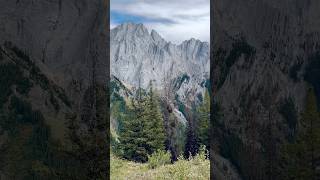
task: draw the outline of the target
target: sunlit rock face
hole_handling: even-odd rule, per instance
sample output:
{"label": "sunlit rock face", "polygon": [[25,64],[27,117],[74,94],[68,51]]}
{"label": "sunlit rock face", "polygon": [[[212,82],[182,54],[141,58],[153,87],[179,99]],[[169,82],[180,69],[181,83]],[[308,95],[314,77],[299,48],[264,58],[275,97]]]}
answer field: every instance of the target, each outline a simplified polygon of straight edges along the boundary
{"label": "sunlit rock face", "polygon": [[126,23],[121,25],[120,25],[111,30],[110,38],[111,74],[115,76],[121,81],[133,87],[140,87],[144,88],[148,87],[150,81],[153,81],[154,85],[158,90],[162,90],[170,82],[182,100],[186,99],[186,96],[193,96],[198,93],[202,94],[205,86],[206,81],[209,77],[209,44],[195,39],[187,40],[178,45],[169,42],[164,39],[153,29],[150,33],[148,30],[143,24]]}

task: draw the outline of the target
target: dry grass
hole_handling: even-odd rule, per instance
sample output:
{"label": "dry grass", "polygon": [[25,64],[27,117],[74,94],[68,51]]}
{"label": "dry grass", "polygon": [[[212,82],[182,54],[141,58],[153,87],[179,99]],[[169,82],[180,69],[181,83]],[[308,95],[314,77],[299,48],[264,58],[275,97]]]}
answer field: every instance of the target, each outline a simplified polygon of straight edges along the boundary
{"label": "dry grass", "polygon": [[167,180],[165,179],[172,180],[205,180],[209,179],[210,170],[209,169],[209,164],[210,166],[209,160],[205,159],[203,153],[189,160],[186,160],[181,157],[178,161],[173,164],[166,165],[160,166],[154,169],[149,169],[147,163],[141,164],[143,163],[138,163],[122,160],[112,155],[111,158],[111,180]]}

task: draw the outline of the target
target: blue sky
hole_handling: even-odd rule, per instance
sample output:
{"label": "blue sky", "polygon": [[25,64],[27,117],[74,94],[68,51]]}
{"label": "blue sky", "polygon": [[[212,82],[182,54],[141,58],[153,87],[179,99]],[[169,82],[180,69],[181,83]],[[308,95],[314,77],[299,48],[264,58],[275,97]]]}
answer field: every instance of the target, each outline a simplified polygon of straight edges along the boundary
{"label": "blue sky", "polygon": [[149,23],[156,23],[154,22],[161,23],[173,23],[173,22],[167,19],[163,19],[159,18],[158,19],[154,18],[151,18],[144,16],[129,14],[122,12],[115,11],[111,11],[111,13],[112,23],[116,24],[120,24],[126,22]]}
{"label": "blue sky", "polygon": [[204,41],[209,41],[210,33],[210,0],[111,0],[111,28],[112,28],[122,23],[127,22],[143,23],[149,30],[154,29],[167,40],[177,44],[187,39],[194,38]]}

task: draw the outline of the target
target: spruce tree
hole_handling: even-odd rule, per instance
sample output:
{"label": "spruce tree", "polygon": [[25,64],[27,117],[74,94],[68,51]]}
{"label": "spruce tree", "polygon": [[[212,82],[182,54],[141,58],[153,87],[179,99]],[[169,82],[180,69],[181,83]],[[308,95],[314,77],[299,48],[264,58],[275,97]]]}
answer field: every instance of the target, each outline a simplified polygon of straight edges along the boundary
{"label": "spruce tree", "polygon": [[164,148],[165,138],[165,134],[163,118],[160,110],[160,106],[158,101],[158,97],[154,91],[153,88],[152,82],[150,82],[150,90],[148,94],[147,103],[145,110],[145,119],[147,123],[147,127],[146,129],[148,138],[149,152],[151,154],[156,151],[159,150],[163,150]]}
{"label": "spruce tree", "polygon": [[144,109],[146,104],[145,98],[142,93],[142,89],[140,87],[137,92],[136,98],[132,99],[129,109],[128,115],[125,120],[123,126],[123,130],[120,134],[120,146],[123,152],[123,157],[127,159],[136,161],[141,162],[146,162],[148,154],[148,139],[146,130],[147,126],[145,119]]}
{"label": "spruce tree", "polygon": [[131,99],[131,106],[129,106],[127,115],[123,123],[123,127],[119,137],[121,150],[124,158],[140,162],[146,162],[148,159],[148,155],[150,155],[158,150],[164,150],[165,136],[163,120],[157,96],[153,89],[152,82],[150,85],[150,91],[145,95],[142,88],[139,88],[136,94],[136,98]]}
{"label": "spruce tree", "polygon": [[204,99],[202,103],[198,109],[198,117],[197,134],[201,144],[205,145],[205,146],[209,147],[209,128],[210,110],[210,99],[208,90],[205,91]]}
{"label": "spruce tree", "polygon": [[194,131],[191,124],[189,124],[187,128],[187,133],[185,149],[184,153],[184,157],[186,158],[190,158],[190,156],[194,156],[198,153],[199,149],[199,144],[194,133]]}
{"label": "spruce tree", "polygon": [[295,142],[291,144],[286,145],[284,153],[285,167],[284,178],[287,179],[308,179],[312,180],[319,179],[319,173],[317,169],[317,165],[319,165],[320,153],[320,121],[315,94],[314,93],[314,89],[310,88],[307,95],[306,102],[305,110],[302,116],[301,123],[301,127],[299,131],[298,136]]}
{"label": "spruce tree", "polygon": [[302,116],[303,118],[302,125],[304,126],[305,130],[300,139],[300,140],[305,147],[305,152],[304,156],[305,156],[304,160],[307,161],[306,166],[307,164],[308,171],[306,171],[306,174],[308,174],[308,179],[316,179],[320,178],[320,177],[316,177],[316,173],[317,163],[319,166],[320,156],[320,121],[316,97],[313,88],[310,88],[307,96],[306,109]]}

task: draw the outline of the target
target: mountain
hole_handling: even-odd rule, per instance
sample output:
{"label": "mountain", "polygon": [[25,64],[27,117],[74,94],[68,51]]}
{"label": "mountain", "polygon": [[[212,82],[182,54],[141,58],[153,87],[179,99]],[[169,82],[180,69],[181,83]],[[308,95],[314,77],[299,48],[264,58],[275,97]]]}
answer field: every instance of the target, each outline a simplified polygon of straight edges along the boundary
{"label": "mountain", "polygon": [[[197,143],[188,143],[197,138],[195,136],[196,127],[199,123],[196,112],[205,97],[205,92],[209,85],[209,44],[206,42],[202,42],[193,38],[185,41],[178,45],[172,43],[167,41],[163,38],[154,30],[149,31],[143,24],[128,23],[124,23],[112,29],[110,35],[111,94],[111,111],[116,113],[111,113],[111,126],[112,132],[116,132],[120,130],[125,120],[121,114],[126,112],[121,112],[128,99],[135,97],[138,88],[142,88],[144,92],[149,90],[150,84],[152,81],[152,86],[156,91],[159,97],[161,111],[166,135],[165,148],[170,151],[172,160],[177,160],[178,156],[186,152],[189,156],[189,146],[196,147]],[[112,140],[116,144],[118,137],[116,133],[112,133],[115,134]],[[190,135],[187,137],[187,130]]]}
{"label": "mountain", "polygon": [[106,91],[107,78],[109,73],[107,44],[108,40],[108,1],[97,0],[91,1],[87,0],[67,1],[21,1],[0,1],[0,8],[0,74],[1,78],[0,133],[0,179],[20,179],[24,178],[31,179],[76,179],[88,177],[99,179],[104,179],[108,172],[106,164],[108,164],[107,126],[108,122],[107,107],[108,101]]}
{"label": "mountain", "polygon": [[[292,1],[288,0],[279,1],[273,0],[247,1],[243,0],[237,1],[228,0],[224,1],[216,1],[212,3],[213,30],[211,36],[214,50],[211,55],[213,59],[212,63],[213,111],[215,115],[213,120],[213,132],[211,137],[213,146],[211,150],[221,155],[234,165],[243,179],[284,179],[283,175],[289,175],[282,169],[284,165],[281,160],[283,147],[289,143],[295,142],[297,135],[303,131],[303,124],[301,115],[306,109],[306,96],[309,86],[314,89],[319,104],[320,100],[319,77],[319,52],[320,24],[319,1],[313,0],[304,1],[296,0]],[[217,179],[233,179],[216,172],[225,168],[221,165],[212,170]]]}
{"label": "mountain", "polygon": [[150,34],[148,30],[143,24],[125,23],[112,29],[110,35],[110,53],[111,75],[116,77],[121,81],[133,87],[140,87],[145,88],[149,85],[150,81],[154,81],[154,84],[157,89],[162,90],[170,84],[175,90],[183,102],[188,100],[195,101],[192,97],[198,97],[195,95],[199,94],[203,95],[203,90],[209,78],[209,44],[195,39],[187,40],[178,45],[173,44],[164,39],[153,29]]}

